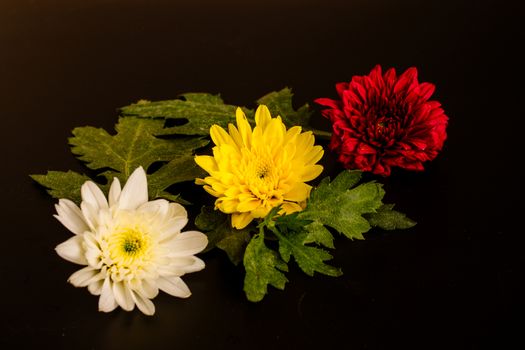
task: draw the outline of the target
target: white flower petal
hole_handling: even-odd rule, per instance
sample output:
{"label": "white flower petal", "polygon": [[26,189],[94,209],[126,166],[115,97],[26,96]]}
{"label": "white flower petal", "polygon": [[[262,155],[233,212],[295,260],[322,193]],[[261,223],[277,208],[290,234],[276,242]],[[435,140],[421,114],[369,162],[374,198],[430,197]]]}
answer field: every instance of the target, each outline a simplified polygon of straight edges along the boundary
{"label": "white flower petal", "polygon": [[122,281],[123,282],[114,282],[112,287],[114,297],[117,302],[124,310],[129,311],[133,310],[134,306],[134,302],[132,297],[131,292],[126,282]]}
{"label": "white flower petal", "polygon": [[133,299],[140,311],[149,316],[152,316],[155,312],[155,307],[152,301],[149,299],[136,292],[132,292],[132,295],[131,293]]}
{"label": "white flower petal", "polygon": [[100,232],[100,226],[107,226],[113,222],[113,218],[109,209],[102,209],[98,211],[97,222],[99,227],[97,228]]}
{"label": "white flower petal", "polygon": [[115,177],[110,188],[108,198],[109,196],[109,207],[111,207],[115,206],[118,202],[120,197],[121,191],[121,187],[119,179]]}
{"label": "white flower petal", "polygon": [[158,267],[157,271],[159,276],[168,277],[180,277],[188,273],[191,273],[199,271],[205,268],[205,264],[201,259],[194,257],[185,257],[181,258],[172,258],[178,260],[171,264]]}
{"label": "white flower petal", "polygon": [[[155,298],[158,294],[159,290],[155,284],[151,279],[146,277],[142,279],[132,279],[129,283],[131,290],[138,293],[147,298],[151,299]],[[158,275],[153,278],[155,279],[158,278]]]}
{"label": "white flower petal", "polygon": [[162,218],[163,220],[168,213],[169,209],[169,204],[170,204],[167,200],[163,199],[158,199],[156,200],[150,201],[145,203],[138,208],[138,211],[143,212],[150,212],[160,216],[161,220]]}
{"label": "white flower petal", "polygon": [[185,227],[188,222],[188,218],[186,217],[177,217],[171,219],[167,221],[162,231],[161,237],[161,241],[163,241],[167,239],[171,239],[173,235],[180,233],[181,229]]}
{"label": "white flower petal", "polygon": [[106,312],[110,312],[114,310],[118,305],[114,297],[110,279],[109,277],[104,280],[99,300],[99,311]]}
{"label": "white flower petal", "polygon": [[75,272],[69,277],[68,281],[76,287],[84,287],[98,280],[103,278],[99,272],[99,270],[95,269],[89,266]]}
{"label": "white flower petal", "polygon": [[159,291],[158,287],[153,283],[147,279],[143,279],[142,282],[141,286],[140,293],[147,298],[152,299],[156,297],[158,295]]}
{"label": "white flower petal", "polygon": [[181,205],[177,203],[169,203],[169,212],[167,216],[167,220],[163,226],[161,236],[161,241],[174,238],[172,236],[179,233],[182,229],[188,222],[187,212],[185,208]]}
{"label": "white flower petal", "polygon": [[84,219],[84,217],[80,209],[76,204],[71,201],[67,199],[60,199],[58,205],[55,205],[56,210],[58,215],[54,215],[67,229],[76,234],[80,234],[84,232],[89,229],[88,225]]}
{"label": "white flower petal", "polygon": [[146,173],[142,167],[138,167],[130,176],[127,181],[121,193],[119,200],[119,208],[127,210],[133,210],[137,208],[148,201],[148,191]]}
{"label": "white flower petal", "polygon": [[58,245],[55,249],[58,255],[64,259],[71,262],[82,265],[87,265],[87,262],[82,245],[83,239],[83,235],[77,235],[72,237],[66,241]]}
{"label": "white flower petal", "polygon": [[98,212],[92,204],[83,201],[81,204],[81,210],[86,222],[89,226],[91,230],[95,231],[98,225]]}
{"label": "white flower petal", "polygon": [[169,255],[171,257],[177,257],[190,256],[200,252],[205,249],[208,243],[207,236],[200,232],[196,231],[186,231],[177,236],[172,240],[165,243],[166,247],[170,250]]}
{"label": "white flower petal", "polygon": [[196,272],[202,270],[205,266],[204,262],[200,259],[194,256],[190,256],[188,257],[181,257],[171,258],[170,263],[162,268],[158,268],[159,275],[164,277],[171,276],[182,276],[187,273]]}
{"label": "white flower petal", "polygon": [[[127,311],[133,310],[135,306],[148,315],[154,315],[155,307],[151,300],[162,290],[171,295],[184,298],[189,297],[192,293],[180,277],[186,273],[198,271],[204,268],[204,262],[193,255],[203,250],[209,241],[203,233],[195,231],[179,232],[188,222],[187,212],[183,206],[161,199],[148,202],[147,176],[143,168],[139,167],[132,174],[122,189],[118,179],[114,179],[109,192],[107,201],[101,190],[92,182],[86,182],[81,189],[83,200],[79,209],[72,201],[60,200],[57,206],[57,218],[69,229],[77,235],[57,246],[56,251],[63,259],[88,266],[70,275],[69,282],[78,287],[88,287],[90,294],[99,295],[99,310],[106,312],[112,311],[118,306]],[[138,250],[132,259],[123,252],[121,240],[130,238],[144,240],[145,250]]]}
{"label": "white flower petal", "polygon": [[170,265],[161,265],[157,267],[157,269],[158,275],[166,277],[171,276],[182,276],[186,273],[184,269],[176,266]]}
{"label": "white flower petal", "polygon": [[102,268],[102,254],[100,246],[93,233],[88,232],[83,235],[84,243],[83,247],[85,252],[84,255],[89,265],[93,267]]}
{"label": "white flower petal", "polygon": [[182,217],[187,218],[187,212],[185,208],[180,204],[178,203],[170,203],[169,208],[169,213],[170,217],[174,218],[178,217]]}
{"label": "white flower petal", "polygon": [[98,280],[88,285],[88,289],[91,294],[94,295],[100,295],[102,290],[104,280]]}
{"label": "white flower petal", "polygon": [[182,260],[180,262],[184,261],[185,265],[179,265],[178,267],[183,269],[186,273],[190,273],[199,271],[205,268],[205,263],[200,259],[198,257],[192,256],[193,257],[185,258],[176,258],[178,261],[178,259]]}
{"label": "white flower petal", "polygon": [[91,204],[95,209],[97,211],[101,209],[108,209],[108,203],[103,193],[100,189],[94,182],[90,181],[86,181],[81,187],[81,191],[82,201]]}
{"label": "white flower petal", "polygon": [[180,277],[172,276],[174,277],[160,277],[157,281],[157,286],[163,291],[173,296],[182,298],[186,298],[190,296],[191,292],[188,287]]}

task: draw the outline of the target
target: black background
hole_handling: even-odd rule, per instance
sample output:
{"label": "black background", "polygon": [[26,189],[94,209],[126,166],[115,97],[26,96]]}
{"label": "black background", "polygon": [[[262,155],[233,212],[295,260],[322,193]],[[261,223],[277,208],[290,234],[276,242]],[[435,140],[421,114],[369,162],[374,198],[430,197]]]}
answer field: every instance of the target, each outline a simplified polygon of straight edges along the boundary
{"label": "black background", "polygon": [[[521,56],[523,10],[517,1],[395,1],[391,0],[253,1],[154,1],[138,0],[42,1],[0,0],[0,28],[1,222],[0,258],[1,332],[0,345],[87,349],[124,349],[147,348],[210,349],[334,347],[348,349],[522,349],[524,278],[523,240],[516,224],[524,220],[514,213],[523,200],[522,144],[523,88]],[[442,154],[421,173],[395,171],[389,179],[378,179],[387,189],[387,199],[420,223],[413,230],[390,232],[370,231],[363,242],[337,239],[334,264],[343,268],[343,277],[306,276],[292,266],[285,292],[274,290],[258,305],[247,302],[242,292],[242,269],[233,267],[221,251],[205,254],[206,270],[185,277],[194,295],[186,301],[161,294],[154,301],[158,310],[153,318],[120,310],[107,314],[97,312],[97,298],[65,281],[78,267],[57,257],[53,248],[71,235],[52,217],[54,201],[27,176],[49,170],[82,170],[82,166],[70,153],[66,141],[75,126],[91,125],[111,130],[117,116],[116,108],[143,98],[156,100],[172,98],[181,93],[196,91],[220,93],[228,103],[246,105],[268,92],[289,86],[295,89],[297,106],[318,97],[336,97],[334,84],[368,72],[377,63],[402,70],[416,65],[421,79],[438,85],[434,98],[441,101],[450,119],[448,140]],[[330,155],[323,161],[333,173],[337,170]],[[327,126],[316,112],[316,124]]]}

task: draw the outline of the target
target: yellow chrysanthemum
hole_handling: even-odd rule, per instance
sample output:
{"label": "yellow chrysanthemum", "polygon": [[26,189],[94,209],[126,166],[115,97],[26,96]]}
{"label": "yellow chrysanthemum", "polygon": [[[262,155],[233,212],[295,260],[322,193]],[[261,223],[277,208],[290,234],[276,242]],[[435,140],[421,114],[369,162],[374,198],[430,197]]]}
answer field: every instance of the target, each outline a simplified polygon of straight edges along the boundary
{"label": "yellow chrysanthemum", "polygon": [[301,127],[295,126],[287,130],[280,117],[272,118],[267,107],[261,104],[255,114],[256,126],[252,129],[241,109],[237,108],[236,115],[237,128],[232,124],[228,125],[228,132],[218,125],[211,126],[210,133],[212,140],[216,146],[213,149],[213,156],[195,156],[196,163],[210,174],[207,178],[195,180],[197,184],[204,185],[204,189],[213,196],[218,197],[215,203],[216,208],[227,214],[232,214],[232,226],[238,229],[244,228],[255,218],[264,218],[272,208],[281,205],[281,213],[289,214],[303,209],[311,189],[305,182],[315,179],[322,171],[322,165],[315,164],[322,158],[323,150],[321,146],[314,146],[314,135],[310,132],[301,133]]}

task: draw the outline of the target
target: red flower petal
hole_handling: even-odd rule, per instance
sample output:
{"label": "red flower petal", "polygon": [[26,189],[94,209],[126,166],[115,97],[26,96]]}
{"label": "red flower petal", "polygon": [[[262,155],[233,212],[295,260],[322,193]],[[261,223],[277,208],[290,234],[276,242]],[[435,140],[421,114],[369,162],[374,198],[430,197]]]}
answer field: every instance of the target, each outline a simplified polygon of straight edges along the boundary
{"label": "red flower petal", "polygon": [[429,83],[419,83],[417,77],[417,69],[412,67],[397,77],[394,68],[388,69],[383,75],[381,66],[376,65],[368,76],[354,76],[349,83],[337,83],[336,88],[341,100],[334,100],[326,98],[318,99],[314,102],[329,108],[323,110],[322,114],[332,122],[333,132],[330,148],[338,154],[338,159],[347,168],[368,171],[385,176],[389,176],[392,166],[413,170],[423,170],[422,162],[434,159],[441,149],[446,138],[446,127],[449,120],[438,101],[428,101],[434,92],[435,86]]}
{"label": "red flower petal", "polygon": [[317,98],[319,99],[315,99],[314,102],[321,105],[333,108],[340,108],[341,104],[341,102],[339,101],[327,98]]}

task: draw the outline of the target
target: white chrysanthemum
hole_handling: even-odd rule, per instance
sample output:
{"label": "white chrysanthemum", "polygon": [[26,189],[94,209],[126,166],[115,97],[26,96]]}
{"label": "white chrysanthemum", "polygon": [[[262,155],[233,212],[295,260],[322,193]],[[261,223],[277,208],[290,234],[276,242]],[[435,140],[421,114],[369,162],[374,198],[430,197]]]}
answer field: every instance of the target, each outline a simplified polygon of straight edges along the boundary
{"label": "white chrysanthemum", "polygon": [[158,293],[159,289],[173,296],[184,298],[191,296],[190,290],[180,277],[186,273],[198,271],[204,268],[204,262],[193,255],[202,251],[207,246],[207,238],[203,233],[195,231],[180,232],[188,221],[186,210],[179,204],[169,202],[163,199],[148,201],[147,179],[143,168],[139,167],[132,173],[122,191],[119,180],[115,178],[109,192],[109,202],[95,183],[88,181],[81,188],[82,202],[80,208],[68,199],[60,199],[55,217],[76,235],[56,247],[57,253],[63,258],[74,263],[87,266],[70,276],[69,282],[78,287],[86,287],[94,295],[99,295],[99,311],[109,312],[120,306],[129,312],[136,305],[144,314],[153,315],[156,309],[151,301]]}

